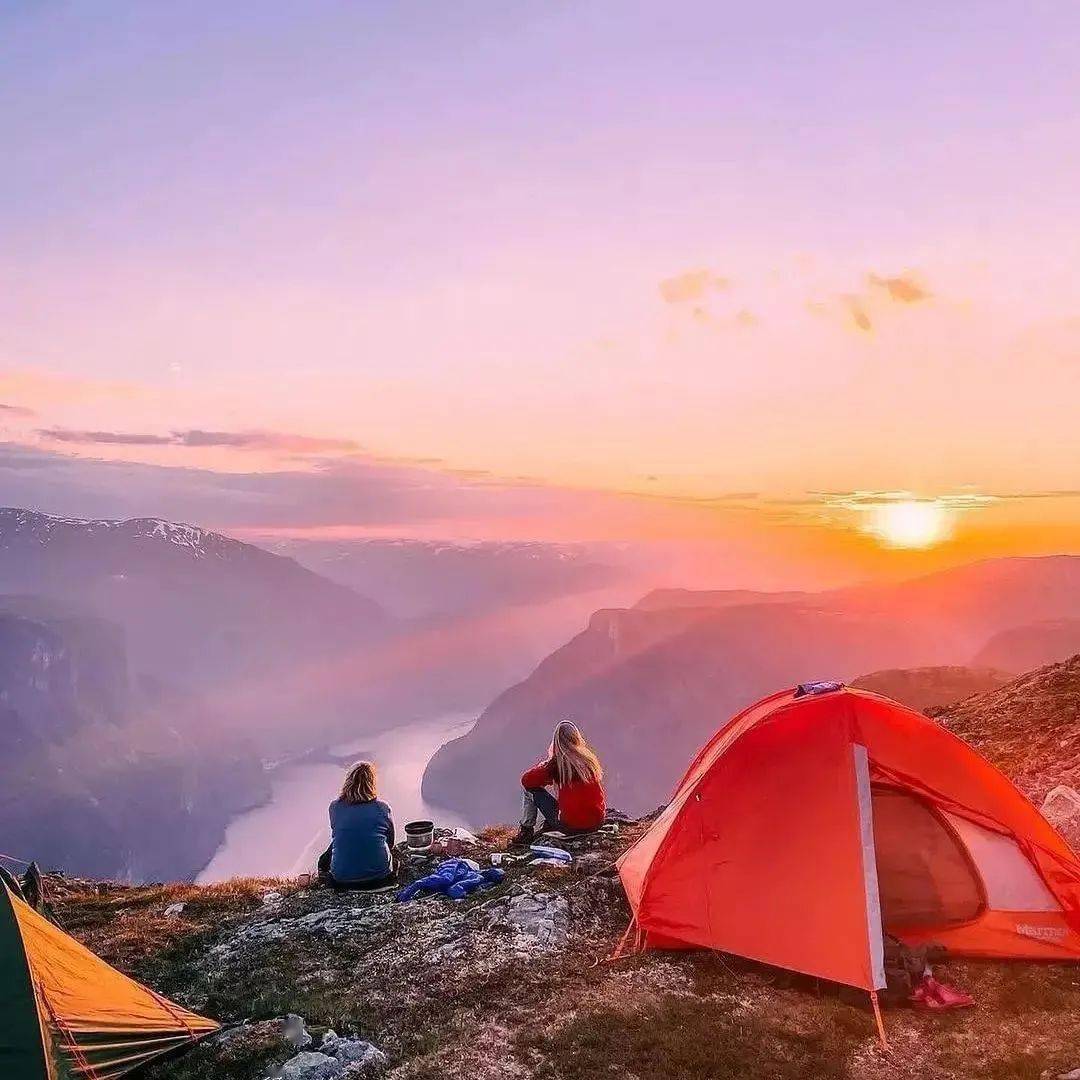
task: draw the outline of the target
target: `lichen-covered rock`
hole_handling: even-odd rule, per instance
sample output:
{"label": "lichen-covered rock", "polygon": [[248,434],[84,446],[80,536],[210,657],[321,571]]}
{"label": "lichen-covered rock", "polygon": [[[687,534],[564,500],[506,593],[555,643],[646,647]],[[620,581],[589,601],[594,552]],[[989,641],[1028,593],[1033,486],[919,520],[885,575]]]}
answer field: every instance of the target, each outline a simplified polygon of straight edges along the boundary
{"label": "lichen-covered rock", "polygon": [[277,1075],[283,1080],[335,1080],[344,1070],[343,1065],[333,1057],[317,1051],[303,1051],[285,1063]]}
{"label": "lichen-covered rock", "polygon": [[377,1075],[386,1068],[388,1061],[387,1056],[370,1042],[357,1038],[342,1038],[332,1032],[327,1032],[318,1051],[303,1051],[284,1063],[275,1075],[282,1080],[357,1080]]}
{"label": "lichen-covered rock", "polygon": [[386,1055],[369,1041],[357,1038],[333,1037],[326,1036],[320,1048],[323,1053],[328,1054],[344,1065],[349,1067],[350,1075],[372,1075],[386,1067],[388,1060]]}
{"label": "lichen-covered rock", "polygon": [[558,893],[521,893],[492,908],[496,924],[502,924],[510,930],[513,950],[523,956],[552,952],[564,946],[567,940],[570,926],[570,911],[568,901]]}

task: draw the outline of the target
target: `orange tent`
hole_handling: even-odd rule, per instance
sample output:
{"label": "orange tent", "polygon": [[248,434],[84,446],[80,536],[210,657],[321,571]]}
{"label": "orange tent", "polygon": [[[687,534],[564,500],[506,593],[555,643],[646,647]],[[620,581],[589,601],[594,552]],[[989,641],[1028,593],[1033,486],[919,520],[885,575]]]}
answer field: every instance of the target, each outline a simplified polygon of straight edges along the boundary
{"label": "orange tent", "polygon": [[963,741],[932,721],[888,699],[833,684],[812,684],[768,697],[727,722],[699,753],[656,822],[619,860],[619,871],[645,946],[660,948],[708,947],[868,990],[884,987],[883,929],[908,944],[936,941],[954,953],[975,956],[1074,960],[1080,957],[1080,864],[1068,845],[1010,781]]}
{"label": "orange tent", "polygon": [[39,914],[0,882],[0,1075],[6,1080],[65,1080],[76,1077],[103,1080],[119,1077],[157,1056],[190,1043],[220,1028],[217,1023],[188,1011],[122,974]]}

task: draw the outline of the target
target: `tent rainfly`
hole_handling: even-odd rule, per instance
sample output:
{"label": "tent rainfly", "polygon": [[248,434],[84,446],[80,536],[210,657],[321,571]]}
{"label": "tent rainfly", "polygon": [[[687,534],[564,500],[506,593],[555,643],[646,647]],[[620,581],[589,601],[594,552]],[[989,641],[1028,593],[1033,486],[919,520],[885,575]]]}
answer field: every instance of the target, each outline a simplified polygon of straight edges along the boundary
{"label": "tent rainfly", "polygon": [[0,882],[0,1075],[6,1080],[112,1080],[162,1054],[191,1043],[219,1029],[218,1023],[190,1012],[121,973],[41,916]]}
{"label": "tent rainfly", "polygon": [[884,987],[883,931],[910,945],[933,941],[962,956],[1080,960],[1080,862],[1064,840],[1008,779],[966,743],[938,724],[884,697],[828,683],[809,684],[768,697],[727,722],[697,754],[661,816],[619,860],[619,872],[630,903],[641,947],[715,949],[867,990],[877,1006],[876,991]]}

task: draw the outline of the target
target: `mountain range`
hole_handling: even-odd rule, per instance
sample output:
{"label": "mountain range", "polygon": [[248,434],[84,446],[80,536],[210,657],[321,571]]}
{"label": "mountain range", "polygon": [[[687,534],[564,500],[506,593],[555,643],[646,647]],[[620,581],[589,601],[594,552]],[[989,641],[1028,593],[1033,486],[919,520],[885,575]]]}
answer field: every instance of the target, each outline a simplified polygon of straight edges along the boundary
{"label": "mountain range", "polygon": [[[545,753],[555,721],[565,716],[577,720],[604,760],[610,803],[635,814],[664,802],[687,760],[712,731],[739,709],[777,688],[815,679],[849,679],[883,669],[970,664],[991,639],[1009,629],[1067,617],[1080,606],[1080,556],[1042,558],[991,560],[897,584],[863,586],[818,593],[775,594],[677,591],[652,592],[633,608],[596,612],[583,632],[545,659],[528,678],[493,700],[470,733],[440,749],[424,775],[424,796],[478,821],[510,818],[515,809],[518,774]],[[1006,656],[998,666],[1015,673]]]}
{"label": "mountain range", "polygon": [[523,541],[432,541],[409,538],[376,538],[347,540],[270,540],[268,548],[292,557],[323,576],[367,595],[398,617],[411,619],[471,615],[514,607],[542,605],[562,598],[614,586],[630,572],[629,560],[619,546]]}
{"label": "mountain range", "polygon": [[232,816],[269,796],[262,759],[301,750],[384,721],[386,704],[408,695],[380,670],[381,661],[397,653],[401,627],[378,604],[281,556],[194,526],[152,519],[109,521],[64,518],[18,509],[0,509],[0,712],[5,739],[0,768],[0,830],[7,852],[75,870],[136,879],[193,875],[211,858]]}
{"label": "mountain range", "polygon": [[331,721],[363,710],[372,696],[373,675],[362,662],[351,663],[397,631],[394,621],[378,604],[285,558],[201,528],[154,519],[100,521],[55,517],[18,508],[0,510],[0,593],[28,594],[60,604],[72,614],[107,618],[125,630],[129,661],[137,674],[154,676],[168,684],[215,696],[227,708],[237,727],[257,726],[262,733],[278,732],[286,739],[299,711]]}
{"label": "mountain range", "polygon": [[[407,720],[476,706],[519,678],[579,619],[587,600],[573,594],[594,565],[580,553],[518,546],[470,551],[471,589],[492,557],[487,583],[472,608],[436,613],[448,593],[434,588],[439,576],[430,565],[429,614],[405,619],[340,580],[332,580],[298,561],[193,525],[155,519],[85,520],[10,508],[0,510],[0,715],[7,751],[0,765],[0,833],[17,852],[77,871],[135,878],[194,875],[212,855],[231,816],[269,796],[262,759],[278,760]],[[496,603],[501,584],[531,565],[536,568],[502,609]],[[372,581],[387,569],[387,553],[377,544]],[[416,566],[433,556],[427,548],[407,554],[406,564]]]}

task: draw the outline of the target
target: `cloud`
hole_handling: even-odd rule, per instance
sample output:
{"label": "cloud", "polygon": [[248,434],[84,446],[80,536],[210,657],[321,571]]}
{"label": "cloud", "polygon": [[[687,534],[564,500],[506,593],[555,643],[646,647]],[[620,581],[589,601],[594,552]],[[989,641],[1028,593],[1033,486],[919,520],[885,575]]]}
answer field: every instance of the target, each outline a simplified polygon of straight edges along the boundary
{"label": "cloud", "polygon": [[847,308],[853,326],[858,330],[865,333],[873,332],[873,325],[865,306],[863,298],[856,295],[847,294],[842,297],[844,303]]}
{"label": "cloud", "polygon": [[691,270],[663,280],[658,285],[661,297],[666,303],[677,304],[703,300],[710,291],[722,291],[731,287],[731,281],[706,269]]}
{"label": "cloud", "polygon": [[358,452],[362,447],[353,440],[312,436],[268,431],[227,432],[193,429],[185,431],[174,432],[171,441],[177,445],[192,447],[226,447],[244,450],[257,450],[294,453]]}
{"label": "cloud", "polygon": [[885,292],[893,302],[907,304],[916,303],[929,298],[932,294],[916,281],[912,275],[906,274],[893,277],[882,277],[871,272],[867,276],[867,281],[871,287]]}
{"label": "cloud", "polygon": [[320,459],[314,469],[230,472],[176,465],[170,466],[72,456],[56,450],[0,442],[0,478],[5,504],[27,506],[51,512],[93,517],[157,516],[198,522],[212,528],[313,528],[346,526],[370,530],[400,530],[403,535],[417,529],[448,535],[522,529],[530,522],[546,523],[593,518],[597,499],[617,505],[617,497],[505,480],[477,472],[471,475],[359,455]]}
{"label": "cloud", "polygon": [[72,444],[92,444],[134,446],[170,445],[174,442],[172,436],[119,432],[69,429],[64,428],[39,429],[38,434],[51,441]]}
{"label": "cloud", "polygon": [[4,414],[14,417],[31,417],[36,415],[34,410],[24,406],[0,403],[0,414]]}
{"label": "cloud", "polygon": [[336,452],[349,453],[358,452],[362,447],[352,440],[267,431],[226,432],[197,429],[175,431],[168,435],[58,428],[39,429],[40,436],[52,441],[71,444],[137,446],[221,447],[247,451],[265,451],[297,454],[330,453]]}

